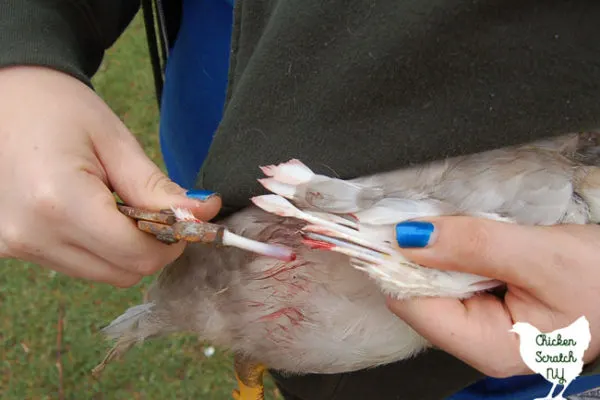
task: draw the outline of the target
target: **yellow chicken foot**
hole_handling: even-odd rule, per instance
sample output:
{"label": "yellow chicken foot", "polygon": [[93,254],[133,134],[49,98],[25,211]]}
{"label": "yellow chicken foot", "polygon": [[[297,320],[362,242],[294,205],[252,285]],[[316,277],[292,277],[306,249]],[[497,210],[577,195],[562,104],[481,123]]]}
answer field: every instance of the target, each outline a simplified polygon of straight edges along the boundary
{"label": "yellow chicken foot", "polygon": [[263,378],[266,367],[262,364],[254,362],[236,355],[234,358],[234,366],[236,377],[238,384],[238,389],[234,390],[232,395],[233,395],[234,400],[264,400],[264,391]]}

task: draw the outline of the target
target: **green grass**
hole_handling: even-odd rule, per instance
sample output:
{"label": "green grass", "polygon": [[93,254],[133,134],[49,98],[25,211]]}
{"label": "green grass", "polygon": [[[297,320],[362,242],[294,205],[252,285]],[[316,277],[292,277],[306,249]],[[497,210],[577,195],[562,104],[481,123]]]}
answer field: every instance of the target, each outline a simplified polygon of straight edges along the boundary
{"label": "green grass", "polygon": [[[101,284],[95,284],[65,277],[34,265],[12,260],[0,260],[0,398],[4,400],[41,399],[162,399],[231,399],[231,391],[235,386],[230,355],[218,349],[213,357],[207,359],[203,354],[204,343],[192,336],[173,336],[147,342],[130,351],[123,360],[109,364],[98,382],[91,377],[90,371],[103,357],[110,345],[99,335],[99,329],[130,306],[139,303],[151,279],[147,278],[139,286],[124,290]],[[110,49],[100,70],[94,80],[95,88],[139,139],[148,154],[158,165],[163,166],[158,145],[157,123],[158,117],[151,70],[148,57],[143,24],[138,16],[122,38]],[[267,399],[281,399],[271,382],[268,383]],[[59,321],[63,321],[62,336],[59,342]],[[59,358],[62,369],[62,379],[56,362]]]}

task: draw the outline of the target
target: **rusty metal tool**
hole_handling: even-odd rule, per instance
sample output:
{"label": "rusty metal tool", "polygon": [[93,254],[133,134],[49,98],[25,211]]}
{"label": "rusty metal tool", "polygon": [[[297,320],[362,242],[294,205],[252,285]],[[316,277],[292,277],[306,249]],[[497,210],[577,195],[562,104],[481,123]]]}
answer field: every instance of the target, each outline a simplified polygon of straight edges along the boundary
{"label": "rusty metal tool", "polygon": [[159,240],[164,243],[171,244],[183,240],[190,242],[198,242],[218,245],[223,243],[224,227],[216,224],[198,221],[177,220],[173,211],[169,210],[163,210],[156,212],[128,206],[118,202],[117,206],[120,212],[127,216],[136,220],[138,228],[143,231],[152,234]]}
{"label": "rusty metal tool", "polygon": [[160,241],[167,244],[171,244],[181,241],[196,242],[215,245],[232,246],[263,255],[286,261],[296,259],[293,251],[287,247],[260,242],[243,237],[230,232],[223,226],[198,220],[179,220],[172,210],[163,210],[155,212],[125,205],[121,203],[117,203],[118,210],[125,215],[135,220],[139,229],[153,235]]}

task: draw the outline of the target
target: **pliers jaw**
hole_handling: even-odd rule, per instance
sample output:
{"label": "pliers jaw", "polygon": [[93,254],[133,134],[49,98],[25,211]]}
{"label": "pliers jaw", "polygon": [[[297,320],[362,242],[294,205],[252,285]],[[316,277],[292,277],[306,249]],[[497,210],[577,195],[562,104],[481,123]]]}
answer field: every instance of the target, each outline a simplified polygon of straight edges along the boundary
{"label": "pliers jaw", "polygon": [[153,235],[160,241],[167,244],[172,244],[183,240],[189,242],[197,242],[215,244],[222,244],[223,236],[225,228],[219,225],[205,222],[187,221],[178,221],[174,213],[170,210],[163,210],[155,212],[125,205],[121,203],[117,203],[117,207],[121,213],[135,220],[139,229]]}

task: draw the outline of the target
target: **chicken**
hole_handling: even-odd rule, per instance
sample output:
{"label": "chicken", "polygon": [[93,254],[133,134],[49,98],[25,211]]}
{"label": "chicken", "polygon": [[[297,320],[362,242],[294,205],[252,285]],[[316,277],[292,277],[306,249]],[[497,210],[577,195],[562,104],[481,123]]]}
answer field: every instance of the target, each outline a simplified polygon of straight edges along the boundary
{"label": "chicken", "polygon": [[[554,399],[559,400],[567,400],[562,396],[571,382],[581,374],[584,365],[583,356],[588,347],[591,340],[589,323],[583,315],[569,326],[549,333],[543,333],[529,323],[521,322],[515,323],[510,331],[518,334],[520,338],[520,353],[523,360],[529,369],[541,375],[553,385],[547,396],[538,400]],[[557,385],[564,385],[557,397],[552,396]]]}
{"label": "chicken", "polygon": [[600,132],[568,135],[530,144],[475,154],[346,181],[315,174],[299,160],[262,168],[267,177],[259,182],[276,194],[255,197],[253,201],[267,211],[253,205],[219,221],[231,231],[249,238],[290,247],[297,253],[295,261],[283,262],[231,248],[188,245],[182,256],[165,268],[149,291],[144,303],[129,309],[104,329],[107,337],[118,341],[97,370],[144,339],[181,331],[195,332],[204,340],[234,351],[240,390],[233,393],[237,400],[262,399],[261,376],[266,367],[294,374],[347,372],[389,363],[415,356],[430,346],[427,341],[386,308],[384,292],[396,297],[427,296],[450,296],[464,298],[500,284],[492,280],[468,274],[445,272],[416,265],[405,260],[394,241],[394,224],[407,219],[440,215],[468,214],[525,224],[596,223],[600,221],[600,169],[594,166],[600,158]]}

